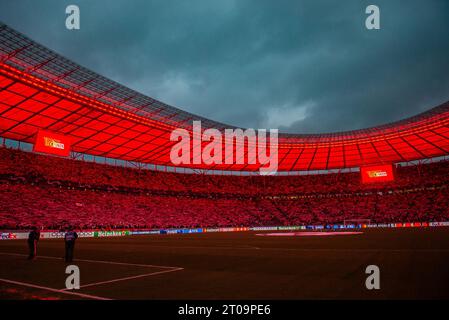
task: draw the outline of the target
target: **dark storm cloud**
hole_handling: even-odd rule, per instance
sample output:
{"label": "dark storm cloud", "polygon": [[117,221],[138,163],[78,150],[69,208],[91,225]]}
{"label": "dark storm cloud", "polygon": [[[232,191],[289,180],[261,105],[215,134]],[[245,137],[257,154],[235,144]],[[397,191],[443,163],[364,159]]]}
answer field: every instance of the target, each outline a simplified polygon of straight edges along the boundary
{"label": "dark storm cloud", "polygon": [[[132,88],[180,108],[218,121],[245,127],[278,127],[285,132],[313,133],[356,129],[393,121],[416,114],[449,99],[449,1],[442,1],[360,1],[262,1],[258,0],[120,1],[49,1],[2,0],[0,4],[0,19],[30,37],[81,64]],[[69,31],[65,29],[65,7],[70,4],[78,4],[81,11],[81,31]],[[368,4],[377,4],[381,11],[381,30],[369,31],[364,28],[365,9]]]}

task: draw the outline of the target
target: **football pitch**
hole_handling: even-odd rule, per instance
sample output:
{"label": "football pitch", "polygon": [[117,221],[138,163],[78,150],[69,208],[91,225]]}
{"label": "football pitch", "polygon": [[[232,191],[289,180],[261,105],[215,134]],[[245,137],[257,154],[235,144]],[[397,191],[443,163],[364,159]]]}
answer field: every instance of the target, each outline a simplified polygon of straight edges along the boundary
{"label": "football pitch", "polygon": [[[79,238],[76,243],[74,264],[80,269],[80,290],[66,290],[66,264],[63,260],[64,244],[62,239],[44,239],[39,242],[37,260],[27,261],[27,245],[25,240],[14,240],[0,241],[0,299],[92,299],[96,300],[123,299],[434,299],[449,298],[449,227],[431,228],[365,229],[359,234],[316,236],[300,236],[291,234],[282,236],[261,236],[262,232],[242,232],[137,236],[106,238]],[[380,289],[367,290],[365,283],[368,276],[365,269],[371,264],[379,267]]]}

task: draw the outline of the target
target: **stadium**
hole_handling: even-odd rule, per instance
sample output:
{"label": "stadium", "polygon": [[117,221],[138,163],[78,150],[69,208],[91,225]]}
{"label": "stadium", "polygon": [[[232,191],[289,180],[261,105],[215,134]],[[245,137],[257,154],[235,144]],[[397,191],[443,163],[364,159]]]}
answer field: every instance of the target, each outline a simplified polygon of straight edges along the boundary
{"label": "stadium", "polygon": [[[128,88],[63,57],[4,24],[0,24],[0,252],[0,298],[5,299],[392,299],[449,298],[449,102],[407,119],[360,130],[319,134],[280,133],[277,141],[278,161],[277,174],[260,175],[261,162],[234,161],[219,164],[189,163],[174,166],[169,152],[176,143],[170,137],[172,131],[181,128],[193,137],[192,122],[201,120],[202,130],[241,129],[186,112]],[[61,239],[67,226],[75,227],[79,235],[75,260],[83,275],[80,291],[63,289],[64,279]],[[38,257],[31,268],[26,256],[25,238],[33,225],[42,230]],[[365,267],[378,264],[382,271],[382,291],[367,290]],[[251,145],[233,143],[234,154],[245,159],[258,157]]]}

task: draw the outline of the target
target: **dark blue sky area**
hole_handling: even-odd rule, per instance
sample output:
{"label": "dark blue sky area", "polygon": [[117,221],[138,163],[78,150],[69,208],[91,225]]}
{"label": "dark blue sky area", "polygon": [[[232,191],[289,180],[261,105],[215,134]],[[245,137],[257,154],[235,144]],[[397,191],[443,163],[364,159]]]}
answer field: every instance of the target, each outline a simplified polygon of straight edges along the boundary
{"label": "dark blue sky area", "polygon": [[[162,1],[98,0],[75,1],[49,0],[1,0],[0,5],[0,20],[46,46],[95,71],[134,89],[180,108],[218,121],[243,127],[262,128],[279,128],[282,132],[311,133],[339,131],[357,129],[395,121],[418,113],[449,100],[449,0],[414,0],[402,1],[384,0],[306,1],[220,0]],[[65,7],[70,4],[77,4],[81,11],[81,30],[71,32],[65,28]],[[365,28],[365,8],[370,4],[379,5],[381,12],[381,30],[370,31]]]}

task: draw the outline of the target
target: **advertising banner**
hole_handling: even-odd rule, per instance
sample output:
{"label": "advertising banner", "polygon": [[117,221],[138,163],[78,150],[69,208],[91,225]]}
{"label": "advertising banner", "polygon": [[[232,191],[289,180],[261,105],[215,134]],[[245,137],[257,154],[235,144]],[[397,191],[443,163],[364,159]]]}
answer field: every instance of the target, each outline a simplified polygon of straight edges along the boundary
{"label": "advertising banner", "polygon": [[[79,238],[92,237],[111,237],[135,235],[164,234],[184,234],[210,232],[228,232],[247,231],[252,230],[257,231],[280,230],[278,231],[297,230],[321,230],[325,229],[330,230],[368,228],[392,228],[415,227],[438,227],[449,226],[449,222],[416,222],[412,223],[408,222],[403,223],[373,224],[345,225],[331,225],[285,226],[254,227],[224,228],[218,228],[172,229],[148,230],[113,230],[109,231],[95,230],[78,231]],[[20,230],[22,231],[19,231],[0,232],[0,240],[28,239],[29,231]],[[64,238],[64,232],[45,230],[41,232],[41,239],[53,239]]]}
{"label": "advertising banner", "polygon": [[39,130],[37,134],[34,146],[33,151],[62,156],[68,157],[70,153],[71,139],[66,136],[61,134],[55,133],[49,131]]}
{"label": "advertising banner", "polygon": [[126,230],[122,230],[118,231],[97,231],[93,232],[93,237],[110,237],[121,236],[125,236],[130,235],[130,231]]}

